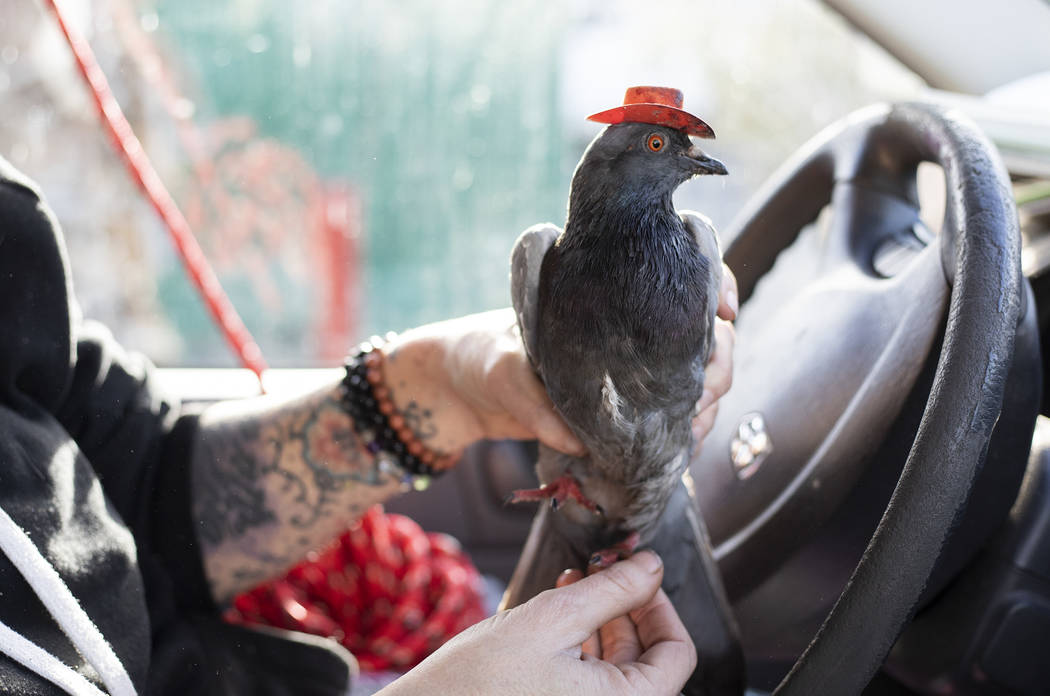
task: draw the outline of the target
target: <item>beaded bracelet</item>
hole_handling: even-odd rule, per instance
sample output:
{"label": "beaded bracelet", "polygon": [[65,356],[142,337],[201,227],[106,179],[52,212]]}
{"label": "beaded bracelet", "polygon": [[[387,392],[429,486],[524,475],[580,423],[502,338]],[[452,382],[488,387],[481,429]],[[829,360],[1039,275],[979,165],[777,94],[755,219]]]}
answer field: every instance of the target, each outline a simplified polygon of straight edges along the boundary
{"label": "beaded bracelet", "polygon": [[394,338],[395,334],[388,334],[385,340],[376,336],[361,345],[357,353],[346,360],[342,404],[354,423],[355,429],[364,441],[367,451],[378,458],[389,457],[410,475],[428,477],[444,472],[455,463],[455,456],[437,454],[423,444],[394,405],[388,388],[383,382],[383,366],[385,359],[381,346]]}

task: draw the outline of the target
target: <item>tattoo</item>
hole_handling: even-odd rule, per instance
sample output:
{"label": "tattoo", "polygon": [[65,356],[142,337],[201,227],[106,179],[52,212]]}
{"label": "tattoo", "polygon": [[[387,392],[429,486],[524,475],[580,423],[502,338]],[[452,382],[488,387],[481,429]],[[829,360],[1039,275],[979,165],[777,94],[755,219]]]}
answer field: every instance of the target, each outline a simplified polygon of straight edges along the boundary
{"label": "tattoo", "polygon": [[192,495],[206,570],[216,599],[223,601],[238,591],[285,570],[311,549],[327,542],[372,504],[382,501],[401,486],[396,477],[380,469],[377,461],[363,450],[350,419],[339,402],[338,387],[289,406],[253,413],[204,414],[194,457]]}
{"label": "tattoo", "polygon": [[[399,407],[399,411],[406,424],[413,432],[418,440],[425,442],[434,440],[438,434],[439,430],[433,418],[433,412],[428,408],[422,407],[415,399],[411,399],[406,406]],[[398,403],[394,394],[397,390],[403,392],[408,386],[405,380],[399,380],[395,389],[391,384],[391,400]],[[395,349],[392,353],[387,354],[386,358],[389,363],[393,363],[401,357],[399,351]],[[432,441],[430,447],[436,454],[445,454],[447,453],[433,448]]]}
{"label": "tattoo", "polygon": [[195,497],[199,503],[200,540],[207,546],[217,546],[224,538],[241,535],[250,528],[273,522],[277,519],[267,506],[264,492],[257,484],[261,467],[255,458],[247,453],[230,448],[231,450],[215,457],[216,463],[222,462],[221,466],[196,468],[195,475],[198,491]]}
{"label": "tattoo", "polygon": [[412,429],[418,439],[422,441],[432,439],[436,436],[438,431],[436,426],[432,420],[432,413],[430,409],[423,408],[413,399],[401,412],[406,424]]}

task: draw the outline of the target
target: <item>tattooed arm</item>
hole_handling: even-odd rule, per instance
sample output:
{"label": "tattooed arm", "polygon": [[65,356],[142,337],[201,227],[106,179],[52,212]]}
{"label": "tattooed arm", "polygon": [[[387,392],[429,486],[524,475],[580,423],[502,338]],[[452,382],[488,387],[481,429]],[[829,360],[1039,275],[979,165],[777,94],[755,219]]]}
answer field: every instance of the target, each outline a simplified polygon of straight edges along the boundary
{"label": "tattooed arm", "polygon": [[348,416],[340,406],[340,385],[335,385],[291,403],[283,403],[268,397],[214,405],[203,414],[193,459],[193,504],[206,572],[215,600],[225,602],[238,592],[287,569],[308,551],[333,537],[369,505],[392,495],[399,485],[394,477],[377,472],[361,447]]}
{"label": "tattooed arm", "polygon": [[[223,604],[235,594],[289,568],[308,551],[330,541],[369,506],[387,499],[401,489],[396,476],[379,470],[373,457],[364,450],[340,401],[342,388],[337,384],[291,402],[270,397],[216,404],[203,413],[193,453],[193,513],[197,520],[205,570],[215,600]],[[483,438],[537,438],[558,450],[579,454],[583,448],[556,414],[527,362],[509,310],[500,310],[422,327],[406,333],[383,350],[387,355],[384,378],[396,406],[426,445],[438,453],[457,453],[470,443]]]}

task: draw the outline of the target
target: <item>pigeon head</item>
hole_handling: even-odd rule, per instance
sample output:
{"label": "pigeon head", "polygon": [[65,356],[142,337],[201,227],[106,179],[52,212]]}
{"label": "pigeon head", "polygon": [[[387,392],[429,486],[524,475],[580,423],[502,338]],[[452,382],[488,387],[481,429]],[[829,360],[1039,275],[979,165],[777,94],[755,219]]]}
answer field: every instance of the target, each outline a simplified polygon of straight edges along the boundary
{"label": "pigeon head", "polygon": [[669,206],[672,194],[681,183],[695,176],[707,174],[728,174],[725,166],[717,160],[708,156],[681,130],[648,123],[622,123],[609,126],[590,143],[574,173],[570,194],[570,209],[580,206],[588,208],[602,201],[614,205],[618,201],[631,206],[649,203],[664,203]]}

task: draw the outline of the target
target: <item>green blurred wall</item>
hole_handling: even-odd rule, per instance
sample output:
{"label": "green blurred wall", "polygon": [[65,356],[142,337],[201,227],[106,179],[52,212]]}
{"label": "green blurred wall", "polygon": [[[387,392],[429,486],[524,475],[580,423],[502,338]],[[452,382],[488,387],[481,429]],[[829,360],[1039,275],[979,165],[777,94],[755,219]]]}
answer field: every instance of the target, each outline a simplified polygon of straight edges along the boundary
{"label": "green blurred wall", "polygon": [[[358,190],[364,202],[363,313],[357,323],[362,335],[508,304],[507,257],[517,233],[536,221],[562,221],[572,164],[560,126],[558,81],[559,49],[566,19],[540,2],[419,2],[266,1],[162,0],[156,6],[162,43],[186,75],[198,125],[224,117],[247,115],[254,119],[262,136],[277,139],[299,151],[325,181],[347,182]],[[208,345],[186,359],[201,364],[200,352],[214,350],[214,337],[202,312],[184,304],[188,297],[175,281],[166,284],[164,303],[182,306],[171,313],[181,334]],[[266,309],[242,290],[232,298],[275,363],[310,362],[312,355],[297,357],[280,347],[296,338],[267,336]],[[224,279],[237,289],[238,279]]]}

